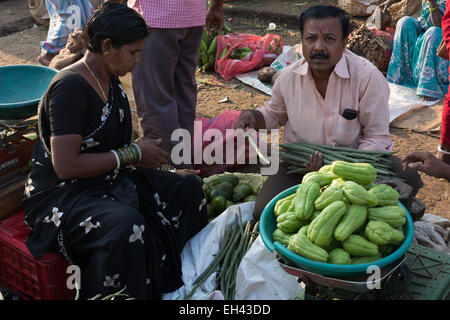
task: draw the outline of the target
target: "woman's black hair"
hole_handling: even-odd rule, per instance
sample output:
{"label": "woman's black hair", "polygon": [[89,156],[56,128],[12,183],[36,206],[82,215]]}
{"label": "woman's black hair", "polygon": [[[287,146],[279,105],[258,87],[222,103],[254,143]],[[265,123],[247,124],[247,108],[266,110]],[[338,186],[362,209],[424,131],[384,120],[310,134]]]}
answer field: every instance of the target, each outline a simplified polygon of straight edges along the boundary
{"label": "woman's black hair", "polygon": [[300,17],[300,30],[302,35],[303,33],[304,27],[308,19],[322,19],[326,18],[333,17],[339,18],[342,28],[343,38],[345,38],[349,35],[350,31],[350,19],[347,13],[343,10],[339,8],[334,6],[329,6],[320,5],[314,6],[309,8],[302,13]]}
{"label": "woman's black hair", "polygon": [[114,48],[118,48],[124,45],[133,43],[148,36],[149,29],[145,20],[139,13],[123,4],[108,1],[101,4],[88,19],[84,27],[82,36],[85,45],[88,50],[94,53],[102,53],[102,44],[105,39],[110,39]]}

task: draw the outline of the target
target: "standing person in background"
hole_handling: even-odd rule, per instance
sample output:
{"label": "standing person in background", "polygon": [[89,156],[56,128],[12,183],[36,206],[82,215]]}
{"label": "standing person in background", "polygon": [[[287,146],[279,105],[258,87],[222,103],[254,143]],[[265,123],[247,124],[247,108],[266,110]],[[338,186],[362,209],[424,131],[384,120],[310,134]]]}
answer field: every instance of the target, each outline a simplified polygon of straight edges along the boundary
{"label": "standing person in background", "polygon": [[[441,158],[445,163],[450,164],[450,93],[447,93],[445,99],[443,108],[441,125],[440,144],[438,148]],[[447,50],[450,50],[450,7],[447,1],[445,13],[441,23],[443,32],[443,39],[445,43]]]}
{"label": "standing person in background", "polygon": [[137,111],[144,138],[161,139],[160,147],[169,153],[176,142],[171,143],[171,135],[174,130],[180,128],[187,129],[193,136],[193,131],[196,111],[197,89],[195,74],[198,61],[198,56],[204,24],[210,33],[221,30],[223,25],[223,0],[211,0],[209,9],[207,11],[205,0],[164,0],[128,0],[128,6],[142,14],[150,28],[150,34],[145,41],[141,56],[142,62],[136,66],[132,73],[132,85]]}
{"label": "standing person in background", "polygon": [[[449,62],[437,56],[437,49],[442,39],[441,21],[445,10],[446,0],[423,0],[421,14],[419,18],[415,18],[408,16],[402,18],[397,22],[394,38],[394,44],[393,51],[387,73],[387,79],[389,82],[405,86],[416,89],[416,94],[421,97],[425,101],[435,100],[444,98],[447,92],[449,83],[448,75]],[[384,8],[392,3],[388,1]]]}
{"label": "standing person in background", "polygon": [[69,36],[74,30],[76,28],[81,30],[87,20],[94,10],[94,8],[88,0],[45,0],[50,19],[49,28],[46,40],[40,43],[42,49],[41,53],[38,57],[38,61],[44,66],[48,66],[53,58],[65,47]]}

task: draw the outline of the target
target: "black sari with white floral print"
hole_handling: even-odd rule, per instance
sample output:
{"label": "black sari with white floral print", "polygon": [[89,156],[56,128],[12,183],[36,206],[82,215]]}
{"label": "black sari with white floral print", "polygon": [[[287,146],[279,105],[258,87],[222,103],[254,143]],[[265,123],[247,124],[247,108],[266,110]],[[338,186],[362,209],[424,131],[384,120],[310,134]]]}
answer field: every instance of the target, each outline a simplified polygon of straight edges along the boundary
{"label": "black sari with white floral print", "polygon": [[100,294],[105,295],[117,292],[126,286],[125,292],[136,299],[160,299],[163,293],[174,291],[182,285],[180,254],[186,242],[207,224],[207,214],[205,202],[200,185],[194,176],[184,177],[168,172],[137,167],[130,167],[110,172],[104,175],[92,178],[69,180],[60,180],[53,169],[51,158],[50,137],[69,134],[78,134],[82,136],[81,153],[106,152],[129,144],[132,140],[132,118],[127,98],[117,77],[111,77],[108,101],[105,105],[96,92],[80,74],[70,70],[63,70],[55,77],[43,97],[38,109],[39,123],[38,132],[39,136],[34,149],[32,159],[32,169],[26,182],[24,203],[26,221],[31,231],[26,243],[30,251],[37,259],[45,252],[57,252],[63,255],[70,264],[78,265],[81,270],[81,298],[88,298]]}

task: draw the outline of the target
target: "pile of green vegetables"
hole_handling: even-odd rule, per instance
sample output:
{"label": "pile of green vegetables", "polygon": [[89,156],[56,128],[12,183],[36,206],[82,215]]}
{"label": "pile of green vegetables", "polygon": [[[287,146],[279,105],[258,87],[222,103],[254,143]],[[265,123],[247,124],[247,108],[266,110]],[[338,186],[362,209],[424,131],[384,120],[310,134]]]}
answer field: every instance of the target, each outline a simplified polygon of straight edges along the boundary
{"label": "pile of green vegetables", "polygon": [[217,272],[216,281],[214,290],[221,290],[224,296],[225,300],[234,300],[235,295],[237,271],[241,261],[259,234],[258,231],[259,222],[254,220],[243,223],[239,209],[239,213],[231,224],[227,227],[220,247],[218,252],[205,270],[195,279],[193,288],[184,298],[185,300],[190,299],[199,287],[215,272]]}
{"label": "pile of green vegetables", "polygon": [[376,169],[378,178],[383,179],[398,178],[396,174],[390,171],[391,165],[391,161],[385,157],[396,153],[395,152],[381,151],[375,151],[361,150],[325,145],[320,145],[304,142],[300,143],[280,144],[280,159],[290,164],[288,173],[299,173],[303,174],[307,172],[303,164],[309,162],[310,155],[314,154],[317,151],[321,152],[323,156],[323,163],[327,165],[331,164],[333,161],[340,160],[353,163],[369,163]]}
{"label": "pile of green vegetables", "polygon": [[216,179],[209,183],[204,180],[201,180],[203,191],[207,202],[208,216],[209,220],[212,220],[228,208],[228,207],[246,202],[255,201],[262,184],[261,184],[255,188],[248,183],[239,180],[238,176],[231,173],[228,173],[221,175]]}
{"label": "pile of green vegetables", "polygon": [[307,173],[295,193],[278,201],[275,206],[274,213],[277,222],[276,229],[273,233],[273,241],[277,241],[286,246],[288,250],[312,260],[333,264],[360,264],[376,261],[394,252],[405,240],[403,226],[406,222],[406,212],[399,204],[399,193],[389,185],[374,183],[377,177],[377,171],[371,163],[353,163],[338,160],[322,167],[319,171]]}
{"label": "pile of green vegetables", "polygon": [[[208,35],[206,28],[203,32],[203,34],[200,46],[198,61],[198,66],[202,72],[214,69],[215,62],[217,53],[217,37],[220,33],[215,32],[211,35]],[[231,30],[225,23],[223,26],[223,34],[227,34],[231,32]]]}

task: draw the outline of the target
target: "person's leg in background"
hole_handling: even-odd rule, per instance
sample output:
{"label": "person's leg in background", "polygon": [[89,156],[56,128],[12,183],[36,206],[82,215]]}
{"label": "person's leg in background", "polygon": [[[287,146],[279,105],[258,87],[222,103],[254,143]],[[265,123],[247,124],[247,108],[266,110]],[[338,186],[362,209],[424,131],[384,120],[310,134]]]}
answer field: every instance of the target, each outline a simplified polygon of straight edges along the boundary
{"label": "person's leg in background", "polygon": [[410,87],[415,87],[412,68],[414,67],[411,63],[415,47],[419,34],[423,31],[415,18],[407,16],[400,18],[397,24],[394,39],[393,51],[391,57],[387,73],[387,80],[392,83],[404,85]]}
{"label": "person's leg in background", "polygon": [[93,6],[90,4],[89,0],[45,0],[46,5],[50,19],[48,32],[46,40],[41,42],[41,53],[38,57],[38,61],[44,66],[48,66],[53,58],[65,47],[70,33],[72,33],[75,28],[82,30],[85,23],[94,10]]}
{"label": "person's leg in background", "polygon": [[179,41],[180,45],[180,54],[177,66],[175,72],[175,90],[178,109],[178,120],[181,128],[187,129],[191,134],[192,137],[194,130],[194,123],[196,114],[197,94],[197,84],[195,74],[198,62],[198,54],[203,31],[203,27],[201,26],[183,29],[185,30],[184,38]]}
{"label": "person's leg in background", "polygon": [[449,83],[448,76],[449,61],[446,60],[436,55],[437,49],[442,39],[442,29],[438,27],[430,27],[423,33],[419,37],[416,44],[416,49],[414,53],[412,61],[414,81],[417,87],[416,94],[424,98],[422,100],[431,101],[444,98],[447,93]]}
{"label": "person's leg in background", "polygon": [[202,27],[167,29],[152,29],[144,44],[141,56],[142,62],[136,66],[132,73],[132,86],[136,104],[137,112],[144,137],[150,139],[162,139],[160,146],[169,153],[178,142],[170,140],[174,130],[181,128],[187,129],[193,135],[197,95],[197,88],[195,78],[199,47],[202,33]]}
{"label": "person's leg in background", "polygon": [[171,134],[173,130],[180,127],[178,119],[178,110],[176,98],[174,78],[176,68],[180,52],[178,40],[181,29],[162,29],[152,28],[149,35],[146,39],[141,54],[141,63],[136,66],[132,73],[132,86],[136,104],[137,113],[144,138],[149,139],[162,139],[160,146],[165,150],[170,152],[171,148],[170,143]]}

